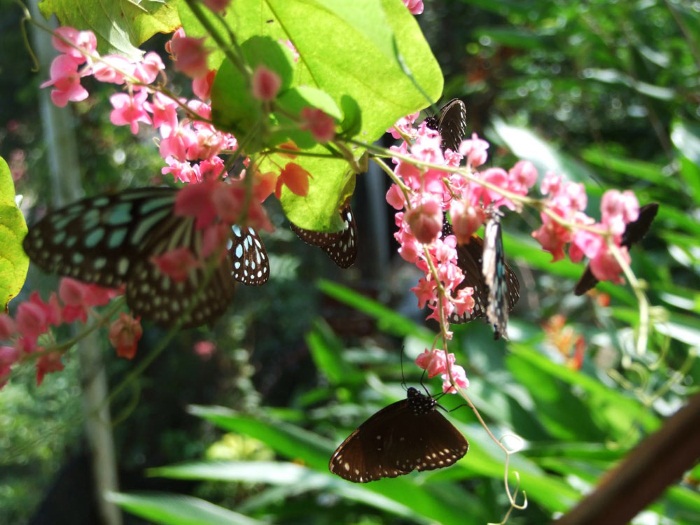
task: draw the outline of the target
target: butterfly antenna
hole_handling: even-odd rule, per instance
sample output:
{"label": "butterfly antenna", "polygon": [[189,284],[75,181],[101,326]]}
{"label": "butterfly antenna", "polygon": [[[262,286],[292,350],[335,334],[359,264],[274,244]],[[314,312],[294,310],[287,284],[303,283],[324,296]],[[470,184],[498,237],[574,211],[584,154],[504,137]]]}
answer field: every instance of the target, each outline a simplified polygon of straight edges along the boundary
{"label": "butterfly antenna", "polygon": [[406,384],[404,371],[403,366],[403,361],[404,351],[403,347],[400,353],[401,372],[402,380],[401,384],[405,391],[406,389],[407,391],[407,386]]}

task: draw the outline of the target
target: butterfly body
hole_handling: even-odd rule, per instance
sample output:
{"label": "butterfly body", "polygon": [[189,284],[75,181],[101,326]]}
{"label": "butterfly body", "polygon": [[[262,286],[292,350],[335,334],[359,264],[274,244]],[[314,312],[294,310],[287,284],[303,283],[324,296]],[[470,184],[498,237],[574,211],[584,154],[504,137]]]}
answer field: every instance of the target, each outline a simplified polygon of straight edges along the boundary
{"label": "butterfly body", "polygon": [[462,434],[437,410],[438,406],[433,397],[424,395],[414,388],[409,388],[406,399],[389,405],[372,416],[356,429],[338,448],[331,457],[329,464],[330,471],[350,481],[361,483],[407,474],[414,470],[423,471],[446,467],[453,464],[467,453],[468,443]]}
{"label": "butterfly body", "polygon": [[182,327],[199,326],[213,321],[225,311],[233,297],[236,280],[249,284],[263,284],[269,278],[269,263],[261,240],[252,228],[233,227],[226,256],[214,264],[191,268],[185,279],[176,281],[160,271],[151,258],[184,246],[196,255],[202,253],[202,230],[195,229],[195,217],[174,215],[174,203],[179,190],[175,188],[157,187],[128,190],[119,193],[83,199],[50,213],[31,227],[23,243],[24,249],[32,261],[46,271],[107,287],[125,286],[126,302],[135,314],[169,327],[180,321]]}

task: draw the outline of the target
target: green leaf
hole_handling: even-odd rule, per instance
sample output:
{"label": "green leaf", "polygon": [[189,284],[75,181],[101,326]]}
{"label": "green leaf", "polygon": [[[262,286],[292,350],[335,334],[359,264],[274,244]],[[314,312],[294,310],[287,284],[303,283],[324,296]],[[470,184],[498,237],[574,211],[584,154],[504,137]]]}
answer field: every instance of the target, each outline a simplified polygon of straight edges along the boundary
{"label": "green leaf", "polygon": [[42,13],[47,19],[54,13],[63,26],[70,26],[80,30],[91,30],[95,33],[98,43],[98,51],[102,54],[117,53],[133,59],[139,59],[145,53],[137,47],[157,33],[171,33],[181,25],[174,1],[145,1],[141,2],[129,1],[89,0],[43,0],[38,4]]}
{"label": "green leaf", "polygon": [[399,336],[412,336],[427,341],[431,341],[433,337],[432,333],[427,329],[417,325],[412,321],[396,313],[392,310],[350,289],[327,280],[318,280],[318,287],[325,294],[335,299],[377,319],[379,328],[384,332]]}
{"label": "green leaf", "polygon": [[493,131],[497,136],[498,140],[511,150],[514,155],[520,159],[531,161],[536,166],[541,178],[548,170],[565,175],[569,180],[585,182],[594,179],[594,174],[586,167],[554,146],[548,143],[533,133],[529,129],[508,124],[501,120],[495,120],[493,124]]}
{"label": "green leaf", "polygon": [[[290,40],[300,57],[295,66],[293,88],[305,86],[324,92],[334,101],[336,106],[353,112],[340,115],[341,119],[350,122],[342,128],[357,130],[357,139],[370,143],[374,142],[399,118],[423,108],[439,98],[443,84],[441,71],[416,21],[400,0],[325,1],[315,0],[292,2],[285,0],[238,0],[232,4],[226,20],[240,43],[255,35],[268,35],[271,39]],[[346,190],[352,177],[347,161],[329,157],[328,149],[316,146],[307,153],[326,157],[299,157],[294,160],[312,175],[308,195],[301,197],[284,190],[281,200],[286,216],[299,227],[319,231],[337,231],[342,226],[338,212],[346,196]],[[248,100],[249,95],[238,93],[244,86],[239,82],[228,82],[217,77],[217,94],[226,90],[243,101]],[[283,167],[289,160],[276,154],[260,166],[263,170]],[[219,104],[216,120],[231,124],[236,118],[235,114],[227,115],[225,109]],[[254,117],[235,125],[242,130],[256,122]],[[358,146],[351,152],[356,160],[363,156],[364,150]],[[215,108],[218,95],[212,94]]]}
{"label": "green leaf", "polygon": [[[247,154],[254,153],[269,143],[269,137],[261,136],[270,123],[262,122],[264,115],[261,102],[253,97],[250,80],[250,71],[242,69],[229,60],[224,60],[217,74],[211,91],[212,107],[212,119],[217,128],[233,133],[244,146]],[[290,50],[268,37],[262,36],[255,36],[243,43],[240,49],[247,66],[253,71],[259,66],[263,66],[279,75],[281,82],[280,90],[283,92],[291,87],[293,64]]]}
{"label": "green leaf", "polygon": [[130,513],[155,523],[175,525],[259,525],[267,522],[256,520],[220,507],[201,499],[189,496],[170,494],[148,493],[108,493],[106,497]]}
{"label": "green leaf", "polygon": [[326,376],[332,385],[345,384],[365,384],[364,374],[344,359],[342,354],[344,347],[326,323],[317,321],[305,338],[308,346],[318,370]]}
{"label": "green leaf", "polygon": [[[548,429],[560,435],[568,433],[568,439],[580,439],[587,435],[596,440],[600,437],[595,429],[588,423],[597,423],[598,427],[622,438],[629,435],[630,428],[641,428],[647,433],[659,428],[660,421],[642,404],[609,388],[598,380],[554,362],[537,352],[523,345],[513,343],[509,346],[512,353],[507,360],[509,369],[530,392],[537,404],[538,412]],[[563,390],[561,383],[557,384],[556,379],[587,394],[584,400],[583,396],[573,396],[573,390]],[[576,421],[580,413],[590,413],[593,420],[583,421]]]}
{"label": "green leaf", "polygon": [[[412,513],[446,524],[463,524],[462,505],[447,506],[439,494],[430,494],[411,478],[381,480],[368,485],[360,486],[338,478],[328,472],[328,461],[334,448],[330,441],[318,435],[278,420],[263,421],[219,407],[190,406],[190,412],[211,422],[227,430],[247,435],[262,441],[282,455],[301,461],[318,472],[309,472],[311,488],[318,488],[316,484],[325,481],[328,489],[346,498],[362,501],[404,515]],[[278,479],[275,474],[283,464],[273,463],[256,475],[254,467],[238,471],[238,476],[243,473],[247,476],[266,476],[261,481],[275,483],[281,480],[283,483],[299,475],[298,467],[288,466]],[[210,467],[200,466],[191,468],[204,472],[211,473]],[[161,468],[151,472],[162,475],[165,471]],[[265,467],[265,463],[254,463]]]}
{"label": "green leaf", "polygon": [[680,163],[680,173],[688,191],[696,202],[700,201],[700,124],[679,121],[674,124],[671,137],[675,146],[681,154]]}
{"label": "green leaf", "polygon": [[15,204],[15,192],[14,185],[9,167],[4,159],[0,157],[0,307],[6,312],[9,301],[18,294],[24,284],[29,264],[29,260],[22,247],[22,242],[27,232],[26,222],[21,212]]}

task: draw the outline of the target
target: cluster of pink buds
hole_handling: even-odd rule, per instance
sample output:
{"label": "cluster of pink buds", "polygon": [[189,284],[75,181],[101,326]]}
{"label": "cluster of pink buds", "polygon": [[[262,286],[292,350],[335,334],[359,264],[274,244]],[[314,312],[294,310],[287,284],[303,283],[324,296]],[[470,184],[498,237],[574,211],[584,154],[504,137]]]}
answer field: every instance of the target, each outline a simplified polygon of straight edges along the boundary
{"label": "cluster of pink buds", "polygon": [[[0,340],[5,342],[5,346],[0,346],[0,388],[4,385],[9,377],[10,371],[15,364],[32,360],[36,364],[37,381],[40,385],[46,373],[63,370],[62,357],[66,349],[59,346],[51,339],[51,329],[78,321],[86,324],[93,307],[104,305],[122,292],[84,283],[68,278],[63,278],[60,283],[58,293],[53,292],[47,301],[42,300],[37,292],[32,293],[29,300],[19,305],[14,318],[6,314],[0,314]],[[116,349],[118,356],[132,358],[142,333],[139,321],[123,313],[110,327],[110,341]]]}

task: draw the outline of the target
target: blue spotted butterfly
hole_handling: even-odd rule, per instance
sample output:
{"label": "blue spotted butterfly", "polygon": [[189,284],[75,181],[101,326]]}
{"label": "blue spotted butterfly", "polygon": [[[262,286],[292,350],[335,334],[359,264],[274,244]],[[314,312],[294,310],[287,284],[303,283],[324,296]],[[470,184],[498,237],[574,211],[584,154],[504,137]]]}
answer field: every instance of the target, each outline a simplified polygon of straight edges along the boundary
{"label": "blue spotted butterfly", "polygon": [[269,260],[262,241],[252,228],[233,226],[229,240],[228,253],[216,267],[191,269],[185,281],[176,282],[161,272],[150,259],[179,247],[186,247],[194,253],[200,253],[202,246],[202,231],[195,228],[195,218],[174,215],[173,209],[178,188],[155,187],[130,190],[83,199],[50,213],[30,228],[22,244],[29,258],[45,271],[106,287],[118,287],[124,284],[127,304],[135,314],[165,326],[174,326],[179,320],[183,328],[198,326],[215,321],[226,309],[232,300],[236,281],[251,285],[262,285],[269,279]]}

